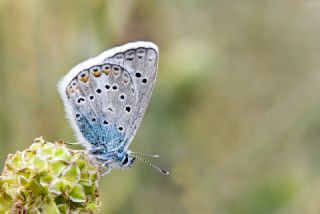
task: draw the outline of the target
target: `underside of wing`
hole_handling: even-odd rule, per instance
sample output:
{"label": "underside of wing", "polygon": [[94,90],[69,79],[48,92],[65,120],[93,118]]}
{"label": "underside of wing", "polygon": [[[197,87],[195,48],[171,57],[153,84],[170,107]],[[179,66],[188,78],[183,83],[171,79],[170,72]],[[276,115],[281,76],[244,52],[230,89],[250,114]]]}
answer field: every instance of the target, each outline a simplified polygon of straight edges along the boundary
{"label": "underside of wing", "polygon": [[111,49],[74,67],[59,83],[59,91],[65,106],[66,114],[79,140],[85,147],[90,148],[105,147],[109,149],[116,148],[122,144],[126,147],[131,141],[141,121],[150,98],[156,75],[158,59],[158,53],[157,48],[153,43],[147,42],[135,42]]}
{"label": "underside of wing", "polygon": [[130,47],[126,50],[115,54],[114,56],[107,58],[103,61],[121,66],[127,70],[132,78],[134,87],[135,93],[137,97],[137,102],[132,115],[133,117],[129,124],[127,125],[126,138],[126,147],[130,144],[142,120],[143,116],[145,112],[150,99],[155,82],[156,78],[158,63],[158,48],[154,45],[145,46]]}

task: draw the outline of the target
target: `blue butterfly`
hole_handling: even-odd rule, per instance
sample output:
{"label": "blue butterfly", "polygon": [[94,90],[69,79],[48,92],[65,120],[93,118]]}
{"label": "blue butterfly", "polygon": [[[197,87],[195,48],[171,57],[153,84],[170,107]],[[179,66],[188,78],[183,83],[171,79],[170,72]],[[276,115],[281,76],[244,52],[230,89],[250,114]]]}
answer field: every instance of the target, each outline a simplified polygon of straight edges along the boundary
{"label": "blue butterfly", "polygon": [[138,155],[143,155],[147,157],[156,158],[160,156],[156,155],[149,155],[128,150],[128,148],[134,137],[141,122],[146,109],[155,83],[158,64],[158,47],[154,44],[150,42],[143,42],[139,41],[110,49],[93,58],[87,60],[77,65],[68,72],[60,81],[58,85],[58,89],[64,104],[67,117],[78,138],[78,142],[86,148],[90,156],[103,165],[107,170],[104,174],[108,173],[114,168],[126,168],[131,166],[136,158],[146,163],[160,172],[168,175],[168,172],[146,161]]}

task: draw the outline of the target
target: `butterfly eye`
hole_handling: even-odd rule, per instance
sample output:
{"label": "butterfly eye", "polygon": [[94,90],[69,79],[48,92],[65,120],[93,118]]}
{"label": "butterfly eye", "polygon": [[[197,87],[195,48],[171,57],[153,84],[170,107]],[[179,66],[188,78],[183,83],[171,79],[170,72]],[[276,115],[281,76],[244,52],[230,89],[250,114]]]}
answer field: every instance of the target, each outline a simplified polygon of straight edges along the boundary
{"label": "butterfly eye", "polygon": [[129,160],[128,155],[125,155],[124,159],[123,157],[122,165],[126,165],[127,164]]}
{"label": "butterfly eye", "polygon": [[93,76],[98,77],[100,77],[101,73],[101,71],[100,67],[96,66],[92,68],[91,67],[90,72],[91,72]]}

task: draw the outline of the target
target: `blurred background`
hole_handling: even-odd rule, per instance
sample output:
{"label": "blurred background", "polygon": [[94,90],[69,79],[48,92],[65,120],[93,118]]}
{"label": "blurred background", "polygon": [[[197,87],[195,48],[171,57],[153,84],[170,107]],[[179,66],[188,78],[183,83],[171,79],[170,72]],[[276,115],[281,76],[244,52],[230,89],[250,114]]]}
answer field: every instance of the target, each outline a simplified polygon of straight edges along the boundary
{"label": "blurred background", "polygon": [[163,176],[138,161],[130,171],[115,170],[101,180],[101,195],[102,207],[100,213],[160,213],[269,214],[320,213],[320,14],[320,1],[314,0],[259,0],[230,1],[214,0],[132,0],[88,1],[54,0],[0,0],[0,157],[1,169],[8,153],[26,149],[36,137],[41,136],[50,141],[63,139],[74,143],[73,133],[64,115],[64,110],[56,89],[57,81],[74,65],[111,47],[135,40],[150,40],[159,45],[160,57],[158,78],[150,104],[138,133],[130,148],[135,151],[157,154],[162,157],[154,163],[172,172],[169,177]]}

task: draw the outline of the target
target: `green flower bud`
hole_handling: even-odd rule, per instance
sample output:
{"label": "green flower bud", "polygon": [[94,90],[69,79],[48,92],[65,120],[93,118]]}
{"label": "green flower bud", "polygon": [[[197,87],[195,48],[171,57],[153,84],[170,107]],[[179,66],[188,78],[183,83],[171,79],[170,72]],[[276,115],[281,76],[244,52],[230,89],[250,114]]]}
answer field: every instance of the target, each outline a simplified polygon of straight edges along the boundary
{"label": "green flower bud", "polygon": [[50,143],[40,138],[36,138],[30,148],[21,152],[17,151],[14,155],[12,154],[8,155],[2,175],[0,177],[0,213],[22,213],[26,211],[29,213],[93,213],[99,208],[100,204],[98,197],[98,181],[100,177],[98,165],[93,164],[83,150],[74,150],[67,148],[63,142]]}

